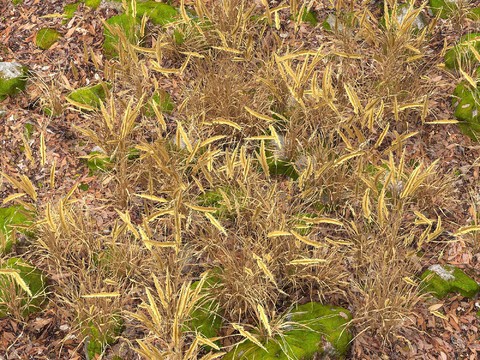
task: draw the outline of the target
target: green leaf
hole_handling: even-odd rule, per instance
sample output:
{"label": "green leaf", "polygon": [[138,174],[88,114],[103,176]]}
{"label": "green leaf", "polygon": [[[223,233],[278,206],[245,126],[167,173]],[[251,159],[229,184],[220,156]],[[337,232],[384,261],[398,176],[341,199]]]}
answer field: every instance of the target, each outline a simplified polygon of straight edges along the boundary
{"label": "green leaf", "polygon": [[107,26],[104,27],[104,40],[103,47],[105,55],[110,58],[114,58],[118,56],[118,50],[119,36],[111,32],[108,27],[114,28],[115,27],[120,29],[124,34],[126,38],[130,43],[134,44],[138,41],[139,33],[139,27],[137,23],[136,18],[128,14],[121,14],[109,18],[106,21]]}
{"label": "green leaf", "polygon": [[176,9],[170,5],[153,1],[147,1],[145,2],[138,2],[136,5],[137,17],[142,18],[145,14],[155,25],[159,25],[163,26],[176,20],[178,13]]}
{"label": "green leaf", "polygon": [[472,65],[477,62],[475,56],[468,46],[472,46],[476,51],[480,51],[480,33],[470,33],[463,36],[459,39],[458,44],[446,52],[444,60],[446,67],[450,69],[457,69],[461,67],[464,68]]}
{"label": "green leaf", "polygon": [[13,245],[13,238],[14,240],[13,232],[14,231],[13,225],[20,225],[27,226],[32,225],[33,213],[27,210],[21,206],[15,205],[15,206],[0,208],[0,255],[10,252]]}
{"label": "green leaf", "polygon": [[5,273],[0,273],[0,318],[11,314],[12,306],[15,306],[15,302],[20,299],[21,314],[24,318],[32,313],[39,311],[41,306],[46,302],[46,279],[42,272],[30,264],[19,258],[10,258],[0,266],[0,270],[15,270],[29,289],[32,296],[29,296],[15,280],[13,276],[8,275]]}
{"label": "green leaf", "polygon": [[106,90],[112,86],[107,83],[101,83],[93,86],[83,87],[75,90],[68,95],[67,98],[80,105],[85,105],[92,108],[99,108],[101,102],[105,101],[106,95]]}
{"label": "green leaf", "polygon": [[8,96],[12,96],[24,90],[26,85],[27,79],[28,71],[26,67],[18,63],[14,62],[0,62],[0,101]]}
{"label": "green leaf", "polygon": [[443,298],[450,293],[460,293],[463,297],[473,298],[480,291],[480,287],[478,283],[467,275],[460,269],[451,265],[432,265],[420,276],[423,281],[423,290],[431,293],[438,298]]}
{"label": "green leaf", "polygon": [[319,303],[311,302],[300,306],[293,310],[285,317],[286,321],[283,333],[272,338],[261,340],[264,348],[260,347],[249,340],[243,342],[237,346],[223,357],[224,360],[252,360],[256,359],[269,360],[285,360],[294,359],[313,360],[316,356],[332,358],[342,357],[347,353],[352,337],[347,327],[352,317],[350,312],[344,308],[325,305]]}
{"label": "green leaf", "polygon": [[45,50],[50,48],[61,36],[61,35],[57,30],[50,28],[42,28],[37,32],[35,40],[36,45],[41,49]]}

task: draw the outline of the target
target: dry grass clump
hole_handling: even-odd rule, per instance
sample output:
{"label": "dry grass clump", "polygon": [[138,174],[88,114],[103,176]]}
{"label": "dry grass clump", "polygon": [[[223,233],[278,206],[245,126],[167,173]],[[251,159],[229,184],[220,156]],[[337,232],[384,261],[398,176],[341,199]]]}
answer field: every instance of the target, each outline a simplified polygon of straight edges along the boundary
{"label": "dry grass clump", "polygon": [[[379,336],[385,344],[395,341],[421,299],[416,275],[421,268],[416,252],[439,238],[443,231],[440,212],[450,200],[450,180],[436,173],[436,163],[409,164],[405,158],[405,143],[416,135],[403,130],[425,119],[434,85],[427,79],[435,64],[428,52],[428,36],[436,22],[415,31],[414,20],[424,9],[409,7],[402,22],[387,14],[397,12],[397,1],[385,2],[385,25],[381,25],[370,10],[351,5],[335,7],[342,28],[320,34],[326,41],[319,47],[305,45],[296,49],[282,45],[274,25],[303,9],[300,4],[269,9],[241,0],[195,2],[193,18],[183,7],[178,21],[145,36],[150,47],[131,44],[120,34],[119,58],[105,64],[105,79],[113,84],[110,96],[98,111],[83,115],[90,123],[76,129],[81,136],[105,152],[112,164],[110,171],[98,174],[113,196],[92,202],[103,206],[88,210],[74,198],[74,190],[56,204],[47,204],[32,254],[53,280],[52,301],[71,310],[70,318],[80,328],[92,320],[101,323],[115,311],[136,322],[146,336],[132,345],[142,356],[152,359],[195,359],[209,352],[201,347],[220,339],[223,350],[243,336],[232,337],[240,327],[265,334],[265,313],[272,328],[280,327],[283,311],[307,298],[347,306],[354,314],[353,326],[357,336]],[[223,327],[217,339],[207,339],[185,328],[193,310],[205,297],[190,283],[207,277],[201,273],[218,268],[219,284],[209,295],[223,311]],[[151,95],[172,79],[181,83],[172,115],[154,108],[155,116],[150,117],[142,110]],[[296,171],[299,179],[271,170],[270,159],[281,160]],[[97,225],[96,216],[104,216],[109,225]],[[174,31],[180,32],[185,41],[175,42]],[[132,159],[132,148],[140,154]]]}
{"label": "dry grass clump", "polygon": [[[196,80],[184,103],[183,104],[187,127],[201,130],[206,135],[234,135],[238,138],[240,129],[242,135],[259,135],[264,133],[267,127],[267,122],[259,122],[257,118],[245,111],[245,105],[261,113],[270,113],[270,109],[274,103],[273,97],[261,82],[261,75],[264,65],[260,63],[256,65],[249,62],[233,62],[230,55],[219,54],[208,60],[196,61],[193,70],[196,75]],[[225,120],[238,125],[236,129],[222,124]]]}

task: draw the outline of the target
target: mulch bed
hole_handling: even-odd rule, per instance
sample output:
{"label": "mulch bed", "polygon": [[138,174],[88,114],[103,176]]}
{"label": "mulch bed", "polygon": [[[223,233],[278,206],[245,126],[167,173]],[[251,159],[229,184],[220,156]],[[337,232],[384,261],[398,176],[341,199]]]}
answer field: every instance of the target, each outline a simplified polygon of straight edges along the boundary
{"label": "mulch bed", "polygon": [[[36,76],[24,94],[0,103],[0,107],[7,112],[0,119],[0,171],[10,175],[24,174],[36,182],[48,184],[51,166],[55,160],[56,173],[55,188],[45,186],[39,190],[39,202],[43,203],[69,191],[76,183],[90,184],[89,196],[93,197],[103,189],[95,176],[90,176],[85,166],[81,167],[79,157],[88,152],[80,143],[79,134],[72,129],[72,124],[81,125],[87,120],[78,113],[67,110],[65,116],[49,118],[41,113],[39,99],[42,90],[37,84],[42,81],[47,85],[54,79],[65,87],[58,90],[64,94],[71,90],[102,78],[102,74],[91,59],[92,53],[102,65],[101,47],[103,39],[102,20],[117,13],[115,9],[107,7],[94,11],[81,4],[75,18],[64,24],[61,17],[45,16],[51,14],[61,14],[66,1],[56,0],[25,0],[22,6],[13,6],[9,0],[2,0],[0,4],[0,61],[17,61],[28,66]],[[356,340],[350,357],[354,359],[480,359],[480,322],[476,314],[480,307],[479,301],[467,301],[457,296],[440,301],[433,298],[418,306],[413,323],[420,332],[405,327],[403,336],[384,354],[385,345],[375,339],[360,336]],[[445,227],[452,232],[460,225],[467,225],[475,216],[472,204],[479,204],[479,169],[480,147],[461,134],[455,125],[417,125],[408,130],[420,132],[418,136],[407,142],[406,149],[409,159],[440,160],[440,172],[447,174],[454,168],[461,170],[453,185],[455,202],[442,215],[445,219]],[[23,323],[7,318],[0,320],[0,359],[82,359],[84,352],[80,340],[63,321],[62,312],[48,309]],[[438,250],[443,249],[443,261],[468,269],[473,277],[480,281],[480,245],[472,246],[472,240],[460,238],[450,241],[446,238],[442,238],[424,258],[424,267],[438,261]],[[441,95],[451,93],[455,83],[446,72],[439,71],[436,80],[439,85],[439,97],[430,101],[431,112],[439,119],[452,119],[453,115],[448,96]],[[39,158],[40,132],[44,134],[47,145],[47,164],[43,167],[38,161],[30,162],[22,150],[25,145],[22,139],[25,123],[34,124],[35,130],[28,142],[35,159]],[[62,39],[50,49],[43,52],[34,45],[35,32],[44,27],[53,27],[62,33]],[[460,29],[441,28],[438,38],[452,42],[467,30],[475,30],[475,23]],[[3,181],[0,185],[0,199],[16,191]],[[298,37],[291,40],[297,44],[312,38],[310,31],[300,31]],[[432,315],[431,308],[441,313],[443,317]],[[179,88],[174,82],[170,85]]]}

